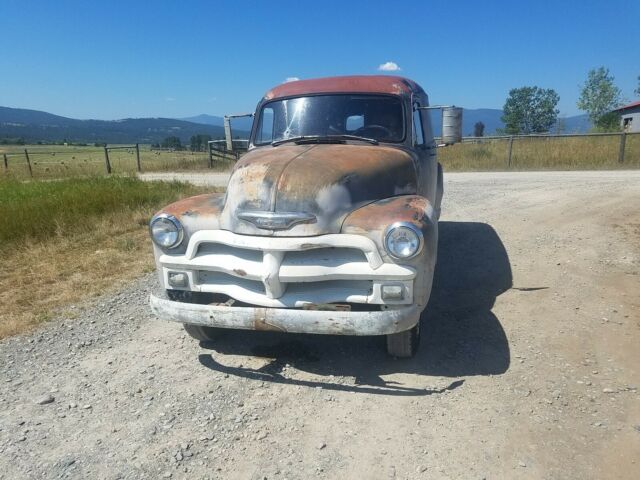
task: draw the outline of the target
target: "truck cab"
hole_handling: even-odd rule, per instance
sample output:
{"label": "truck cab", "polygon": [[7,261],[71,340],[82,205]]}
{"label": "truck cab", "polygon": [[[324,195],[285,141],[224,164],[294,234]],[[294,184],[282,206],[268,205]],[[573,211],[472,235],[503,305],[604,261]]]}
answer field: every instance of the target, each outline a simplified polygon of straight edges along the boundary
{"label": "truck cab", "polygon": [[428,110],[428,98],[422,88],[411,80],[394,76],[348,76],[288,82],[269,90],[257,105],[247,153],[235,164],[225,194],[206,194],[175,202],[158,212],[149,223],[157,267],[163,294],[150,296],[151,309],[160,318],[183,323],[188,334],[202,341],[214,341],[219,330],[226,328],[343,335],[385,335],[388,353],[397,357],[412,357],[418,348],[420,317],[429,300],[437,254],[439,218],[443,193],[443,178]]}

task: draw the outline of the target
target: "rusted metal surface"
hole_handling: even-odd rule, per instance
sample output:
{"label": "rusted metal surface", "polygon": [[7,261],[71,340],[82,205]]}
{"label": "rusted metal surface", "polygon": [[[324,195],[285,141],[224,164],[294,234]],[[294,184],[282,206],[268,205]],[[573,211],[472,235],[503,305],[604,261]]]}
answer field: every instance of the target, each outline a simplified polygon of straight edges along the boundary
{"label": "rusted metal surface", "polygon": [[167,206],[160,211],[163,213],[167,213],[175,216],[179,218],[186,216],[212,216],[219,215],[222,209],[224,194],[218,193],[206,194],[194,196],[176,202]]}
{"label": "rusted metal surface", "polygon": [[423,230],[433,225],[434,208],[426,198],[415,195],[407,195],[384,199],[357,210],[347,217],[342,227],[342,233],[368,234],[373,231],[378,231],[395,222],[408,222]]}
{"label": "rusted metal surface", "polygon": [[[427,115],[423,115],[425,142],[416,146],[411,134],[414,106],[429,104],[425,92],[411,80],[392,76],[354,76],[292,82],[276,87],[267,94],[258,108],[268,99],[326,93],[371,93],[400,96],[403,106],[406,136],[400,143],[372,143],[347,138],[336,142],[270,144],[254,147],[238,161],[231,175],[226,194],[202,195],[174,203],[162,211],[179,218],[184,227],[184,242],[177,248],[164,252],[156,248],[156,259],[164,286],[169,271],[186,271],[190,290],[228,296],[256,308],[219,305],[188,305],[152,298],[152,306],[158,314],[180,322],[222,327],[295,332],[367,335],[401,332],[413,327],[429,299],[437,250],[437,220],[442,189]],[[409,223],[422,233],[421,250],[412,257],[402,260],[390,256],[385,249],[384,230],[399,222]],[[350,310],[349,304],[384,305],[387,310],[362,312]],[[391,285],[403,288],[403,298],[393,299],[383,296],[383,288]],[[262,252],[262,261],[244,250]]]}
{"label": "rusted metal surface", "polygon": [[[220,218],[220,227],[239,233],[266,236],[305,236],[339,232],[345,216],[360,207],[373,201],[405,194],[416,194],[417,188],[416,159],[406,150],[388,146],[350,145],[332,144],[307,146],[287,145],[254,149],[241,159],[231,177],[227,191],[227,201]],[[312,223],[302,223],[281,231],[270,231],[238,218],[238,213],[247,211],[270,212],[303,212],[313,215],[316,220]]]}
{"label": "rusted metal surface", "polygon": [[327,311],[351,311],[351,306],[347,304],[305,304],[302,309],[304,310]]}
{"label": "rusted metal surface", "polygon": [[307,94],[330,93],[375,93],[399,95],[423,92],[422,88],[411,80],[399,76],[381,75],[373,75],[369,76],[344,76],[295,81],[282,84],[274,88],[265,94],[265,99],[270,100],[276,98]]}
{"label": "rusted metal surface", "polygon": [[150,300],[151,309],[158,317],[168,320],[191,324],[224,328],[255,330],[263,330],[299,333],[356,335],[383,335],[407,330],[412,327],[419,321],[420,309],[418,305],[409,305],[383,311],[331,311],[272,308],[233,307],[184,303],[167,300],[151,295]]}
{"label": "rusted metal surface", "polygon": [[224,194],[220,193],[199,195],[181,200],[167,206],[158,213],[166,213],[175,216],[183,224],[185,240],[182,245],[175,250],[176,253],[185,252],[186,244],[193,233],[203,229],[216,229],[220,228],[219,218],[224,204]]}

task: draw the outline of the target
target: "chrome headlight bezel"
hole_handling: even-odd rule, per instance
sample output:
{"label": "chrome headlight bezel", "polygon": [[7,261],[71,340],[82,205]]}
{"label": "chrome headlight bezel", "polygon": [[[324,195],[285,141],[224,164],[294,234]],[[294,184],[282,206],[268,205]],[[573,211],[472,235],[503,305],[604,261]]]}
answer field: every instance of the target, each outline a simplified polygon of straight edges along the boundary
{"label": "chrome headlight bezel", "polygon": [[[149,224],[149,230],[152,241],[159,247],[165,249],[172,249],[178,247],[182,243],[184,236],[184,229],[181,223],[175,216],[168,214],[163,213],[157,215],[152,218]],[[160,221],[164,222],[174,226],[176,230],[176,239],[173,243],[169,245],[165,245],[161,244],[155,236],[153,228],[155,224]]]}
{"label": "chrome headlight bezel", "polygon": [[[424,245],[424,236],[421,230],[413,224],[408,222],[396,222],[389,226],[384,233],[384,248],[389,255],[395,259],[400,260],[407,260],[415,257],[421,253]],[[418,241],[418,245],[415,251],[409,255],[405,256],[397,255],[389,246],[389,240],[392,233],[399,228],[407,229],[413,234],[415,234]]]}

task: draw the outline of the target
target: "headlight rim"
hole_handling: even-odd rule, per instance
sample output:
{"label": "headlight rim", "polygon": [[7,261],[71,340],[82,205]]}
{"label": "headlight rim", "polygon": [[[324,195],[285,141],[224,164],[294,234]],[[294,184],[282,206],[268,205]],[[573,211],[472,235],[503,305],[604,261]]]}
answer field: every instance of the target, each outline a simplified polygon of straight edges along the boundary
{"label": "headlight rim", "polygon": [[[399,221],[400,222],[395,222],[386,228],[383,237],[384,241],[383,246],[388,255],[397,260],[407,260],[412,259],[419,255],[422,251],[424,246],[424,236],[421,230],[415,225],[409,222]],[[388,242],[389,236],[392,232],[392,231],[400,227],[405,227],[412,231],[417,235],[419,242],[418,248],[416,250],[412,255],[405,257],[396,256],[388,247]]]}
{"label": "headlight rim", "polygon": [[[150,236],[155,245],[163,249],[170,250],[176,248],[181,245],[184,238],[184,229],[181,223],[178,218],[173,215],[165,213],[161,213],[154,216],[149,223],[149,228]],[[153,234],[153,227],[154,223],[161,219],[167,220],[175,226],[178,232],[178,236],[176,242],[170,246],[166,246],[159,244]]]}

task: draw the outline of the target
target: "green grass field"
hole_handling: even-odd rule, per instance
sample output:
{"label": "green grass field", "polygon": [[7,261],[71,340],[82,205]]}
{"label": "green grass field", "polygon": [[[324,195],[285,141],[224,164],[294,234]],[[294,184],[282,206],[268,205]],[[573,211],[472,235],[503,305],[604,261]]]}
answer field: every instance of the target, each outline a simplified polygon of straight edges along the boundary
{"label": "green grass field", "polygon": [[45,239],[54,235],[63,235],[91,229],[97,219],[106,215],[123,214],[134,212],[150,216],[153,209],[177,198],[190,194],[194,189],[188,185],[176,182],[144,182],[132,177],[106,177],[70,178],[57,181],[39,181],[25,182],[9,178],[0,179],[0,216],[3,220],[0,224],[0,250],[15,242],[27,239]]}
{"label": "green grass field", "polygon": [[23,181],[0,177],[0,254],[1,258],[0,293],[0,338],[25,331],[50,317],[52,312],[121,286],[145,272],[153,271],[153,255],[147,227],[150,217],[161,207],[179,198],[213,190],[175,182],[144,182],[134,177],[71,178],[55,181]]}

